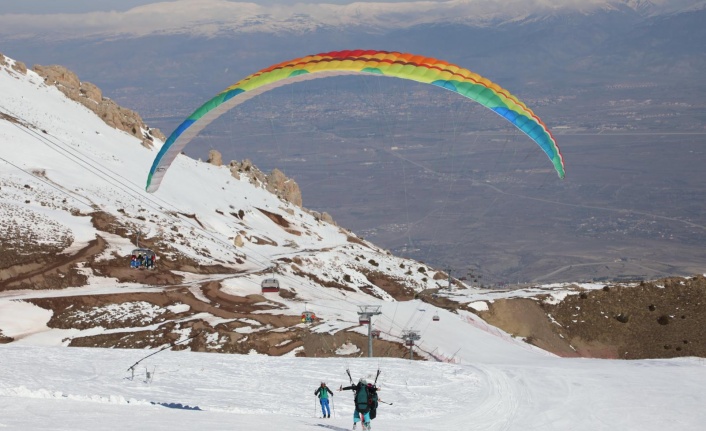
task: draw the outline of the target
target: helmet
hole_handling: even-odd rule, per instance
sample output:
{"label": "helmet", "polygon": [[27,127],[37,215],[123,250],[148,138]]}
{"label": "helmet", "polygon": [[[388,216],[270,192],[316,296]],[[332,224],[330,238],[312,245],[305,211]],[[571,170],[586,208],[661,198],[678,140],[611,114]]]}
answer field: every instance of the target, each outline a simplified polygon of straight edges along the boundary
{"label": "helmet", "polygon": [[362,378],[359,381],[359,383],[364,385],[368,383],[367,382],[366,379]]}
{"label": "helmet", "polygon": [[327,384],[326,383],[322,381],[320,384],[323,386]]}

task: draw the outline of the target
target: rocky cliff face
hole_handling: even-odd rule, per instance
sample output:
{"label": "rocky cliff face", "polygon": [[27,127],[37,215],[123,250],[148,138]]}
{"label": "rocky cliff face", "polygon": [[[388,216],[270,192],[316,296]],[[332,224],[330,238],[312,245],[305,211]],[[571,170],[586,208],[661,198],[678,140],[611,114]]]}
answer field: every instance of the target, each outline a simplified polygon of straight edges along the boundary
{"label": "rocky cliff face", "polygon": [[152,147],[154,137],[163,141],[167,139],[160,130],[150,128],[145,124],[140,115],[133,111],[118,105],[113,101],[103,96],[101,90],[92,83],[80,81],[77,75],[64,67],[56,65],[47,66],[35,65],[32,69],[42,77],[47,85],[51,85],[56,87],[69,98],[80,103],[95,113],[110,126],[124,131],[142,140],[142,146]]}

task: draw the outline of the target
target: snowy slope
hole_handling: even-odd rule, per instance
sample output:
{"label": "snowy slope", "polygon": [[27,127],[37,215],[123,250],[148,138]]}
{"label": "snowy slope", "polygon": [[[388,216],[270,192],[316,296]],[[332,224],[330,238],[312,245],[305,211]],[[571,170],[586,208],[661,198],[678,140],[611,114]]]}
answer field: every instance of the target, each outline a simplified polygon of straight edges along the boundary
{"label": "snowy slope", "polygon": [[[126,369],[150,352],[131,350],[75,349],[5,346],[0,348],[0,427],[9,429],[56,430],[102,430],[125,429],[176,430],[194,429],[209,430],[351,430],[352,393],[334,391],[332,419],[314,418],[319,413],[313,391],[324,380],[333,389],[349,382],[344,370],[349,367],[355,379],[380,371],[381,399],[393,405],[381,404],[373,424],[373,430],[615,430],[700,430],[705,419],[703,387],[706,382],[705,364],[699,359],[636,361],[572,360],[538,356],[515,364],[482,360],[466,365],[460,365],[392,359],[316,359],[246,355],[224,355],[164,351],[138,364],[134,380]],[[152,382],[145,382],[146,370],[154,373]],[[188,406],[199,411],[166,407]]]}

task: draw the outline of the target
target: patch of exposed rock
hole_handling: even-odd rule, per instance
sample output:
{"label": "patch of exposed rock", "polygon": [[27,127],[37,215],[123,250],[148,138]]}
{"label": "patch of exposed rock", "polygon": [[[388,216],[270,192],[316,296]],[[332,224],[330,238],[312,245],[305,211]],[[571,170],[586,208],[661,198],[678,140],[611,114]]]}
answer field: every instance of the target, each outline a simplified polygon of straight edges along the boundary
{"label": "patch of exposed rock", "polygon": [[151,149],[155,138],[163,141],[167,139],[159,129],[150,128],[145,124],[140,115],[133,111],[118,105],[113,101],[103,96],[101,89],[89,82],[81,82],[76,74],[62,66],[56,65],[47,66],[35,65],[33,70],[42,77],[47,85],[55,86],[70,99],[80,103],[98,115],[109,126],[122,130],[142,140],[142,145]]}

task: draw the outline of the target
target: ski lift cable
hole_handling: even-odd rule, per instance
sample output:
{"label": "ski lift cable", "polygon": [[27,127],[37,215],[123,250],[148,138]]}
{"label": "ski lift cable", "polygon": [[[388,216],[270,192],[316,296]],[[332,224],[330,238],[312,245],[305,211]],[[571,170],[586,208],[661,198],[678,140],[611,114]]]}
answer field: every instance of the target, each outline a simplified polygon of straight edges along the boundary
{"label": "ski lift cable", "polygon": [[[107,180],[104,176],[100,175],[100,170],[94,168],[91,164],[86,162],[79,157],[67,150],[60,147],[47,138],[33,131],[13,123],[13,125],[23,132],[29,135],[54,151],[82,167],[87,169],[101,179],[107,182],[112,186],[116,186],[116,185]],[[117,187],[125,191],[125,190],[118,182]]]}
{"label": "ski lift cable", "polygon": [[[141,192],[141,188],[130,180],[115,172],[98,162],[83,154],[79,156],[68,150],[69,145],[64,142],[59,138],[51,134],[47,134],[62,143],[67,148],[62,148],[55,142],[36,133],[20,127],[23,132],[28,134],[58,152],[57,147],[64,151],[63,155],[78,164],[82,164],[86,167],[90,167],[93,173],[107,182],[130,194],[135,192],[123,186],[124,183],[104,173],[109,172],[137,188]],[[168,206],[179,211],[178,207],[160,198],[155,199],[138,194],[138,197],[142,202],[147,201],[146,205],[156,211],[162,212],[162,206]],[[194,229],[204,233],[208,236],[217,241],[228,246],[229,249],[232,245],[222,240],[195,223],[171,215],[167,213],[167,215],[181,222],[185,222],[193,227]],[[252,254],[258,255],[270,261],[272,260],[251,249]],[[322,289],[325,293],[336,300],[340,299]],[[257,259],[251,259],[264,266],[270,267]],[[299,282],[299,280],[295,279],[284,273],[284,277]],[[159,200],[165,203],[165,205],[160,205],[154,200]],[[97,164],[102,169],[96,169]],[[92,208],[91,204],[85,204]],[[84,160],[89,158],[90,162]],[[319,288],[317,285],[312,287]],[[348,302],[357,302],[348,300]]]}
{"label": "ski lift cable", "polygon": [[[125,187],[123,182],[116,179],[105,173],[109,172],[137,188],[141,192],[137,194],[138,199],[148,207],[158,212],[162,212],[162,205],[157,204],[152,197],[143,196],[141,187],[137,185],[127,178],[85,155],[79,156],[68,150],[69,145],[64,142],[59,138],[49,133],[47,134],[58,141],[68,148],[63,148],[56,143],[35,132],[30,131],[15,124],[20,130],[33,136],[45,145],[63,155],[77,164],[83,164],[84,167],[90,168],[92,173],[114,186],[129,194],[133,195],[135,191]],[[200,226],[196,223],[182,219],[167,213],[168,218],[183,222],[190,225],[196,230],[201,232],[212,239],[231,249],[232,245],[211,233]],[[253,249],[250,249],[250,255],[256,255],[265,259],[265,261],[272,261],[268,257],[261,254]],[[250,256],[249,256],[253,262],[261,265],[265,268],[271,266]],[[166,205],[179,212],[183,212],[177,207],[159,198],[168,205]],[[84,158],[90,159],[89,163]],[[56,149],[62,150],[63,154]],[[96,168],[97,164],[101,169]]]}
{"label": "ski lift cable", "polygon": [[[60,147],[43,136],[33,131],[23,128],[16,124],[13,124],[17,127],[23,132],[29,135],[50,148],[56,151],[61,155],[74,162],[88,169],[88,167],[95,168],[89,164],[85,165],[86,162],[70,152],[66,149],[62,149],[65,154],[63,154],[55,149]],[[112,186],[122,190],[123,191],[132,194],[132,191],[125,189],[120,182],[112,183],[105,178],[100,170],[92,170],[90,172],[107,182]],[[91,210],[96,210],[96,206],[91,206]],[[182,250],[182,253],[189,255],[190,254]],[[154,209],[156,209],[148,204],[145,205]],[[70,156],[74,157],[76,159],[72,159]],[[53,135],[47,133],[48,135],[53,136]],[[53,149],[52,146],[57,147]],[[76,200],[78,198],[72,197]],[[96,163],[99,165],[101,163]],[[62,192],[65,194],[67,192]],[[84,165],[81,165],[82,162]],[[75,160],[78,159],[79,161]]]}
{"label": "ski lift cable", "polygon": [[[30,132],[22,128],[19,129],[33,136],[41,142],[70,160],[89,169],[94,174],[107,182],[112,186],[116,187],[133,196],[135,191],[124,187],[123,182],[119,181],[104,172],[110,172],[121,178],[126,182],[131,183],[138,187],[128,179],[120,175],[115,173],[107,167],[91,159],[95,164],[88,162],[65,148],[62,148],[54,142],[39,135],[35,132]],[[182,221],[215,240],[230,247],[233,247],[228,243],[210,233],[196,224],[188,220],[184,220],[167,213],[167,218],[171,218],[178,221]],[[150,198],[138,195],[138,199],[146,206],[158,212],[162,212],[162,207]],[[59,139],[59,142],[67,146],[67,144]],[[64,154],[58,151],[57,148],[61,149]],[[97,165],[102,169],[97,169],[95,165]],[[57,139],[54,135],[48,134]],[[182,253],[189,254],[182,250]],[[172,207],[175,209],[179,210],[177,207]],[[91,158],[84,155],[87,159]]]}
{"label": "ski lift cable", "polygon": [[[217,240],[224,244],[228,245],[230,247],[231,245],[216,237],[209,232],[202,228],[196,224],[189,221],[186,223],[190,224],[196,229],[207,234],[213,239]],[[65,152],[78,159],[83,163],[86,165],[90,166],[91,168],[95,168],[94,167],[91,163],[87,162],[80,157],[73,154],[69,151],[65,151]],[[103,166],[98,162],[93,161],[99,166],[104,169],[96,171],[102,173],[106,171],[111,172],[113,171],[108,168],[104,166]],[[262,255],[259,253],[253,250],[251,254],[261,255],[259,256],[264,258],[267,259],[267,257]],[[124,191],[126,190],[125,189],[121,184],[119,181],[116,181],[119,188],[120,188]],[[259,262],[258,259],[251,259],[257,263],[259,263],[264,266],[268,266],[270,265],[266,265],[262,262]],[[41,134],[40,136],[34,136],[41,141],[46,145],[48,144],[42,140]],[[288,278],[292,280],[298,281],[300,281],[293,278],[286,275],[285,274],[285,278]],[[327,294],[332,297],[337,298],[335,299],[339,300],[341,299],[324,291]],[[125,178],[118,174],[115,174],[121,178],[122,178],[128,182],[130,182],[129,180]],[[91,205],[84,202],[81,202],[93,209],[94,207]],[[57,144],[50,141],[51,145],[52,145],[58,148]],[[152,209],[159,211],[160,208],[158,208],[152,207]],[[153,200],[148,198],[147,200],[154,204]],[[20,128],[20,130],[24,131],[25,133],[27,132],[24,128]],[[172,205],[170,205],[174,208],[178,210],[179,209]],[[64,142],[59,139],[59,141],[66,145]],[[183,219],[176,218],[176,219],[181,221]],[[5,160],[6,162],[11,164],[10,162]],[[132,192],[131,190],[127,190],[128,192]],[[66,194],[66,192],[62,191],[62,193]],[[16,166],[17,168],[22,170],[22,169]],[[114,183],[110,185],[117,185]],[[46,179],[42,181],[46,182]],[[56,187],[52,185],[52,187],[56,188]],[[114,180],[116,179],[112,178],[110,178]],[[99,177],[102,175],[98,175]],[[149,204],[146,206],[150,206]],[[315,288],[317,287],[319,286],[315,286]],[[105,179],[105,177],[102,178]],[[47,184],[49,184],[48,181]],[[182,252],[184,252],[183,249]]]}
{"label": "ski lift cable", "polygon": [[417,318],[414,322],[410,327],[410,329],[413,329],[418,328],[422,321],[426,316],[426,311],[422,312],[420,312]]}
{"label": "ski lift cable", "polygon": [[66,191],[56,186],[45,179],[33,173],[27,171],[21,167],[1,157],[0,156],[0,160],[1,160],[10,165],[30,176],[44,183],[50,187],[65,195],[74,200],[86,206],[92,210],[95,209],[93,205],[82,200],[72,195]]}
{"label": "ski lift cable", "polygon": [[399,305],[399,301],[396,301],[395,310],[393,314],[391,321],[394,326],[395,322],[396,315]]}
{"label": "ski lift cable", "polygon": [[[109,168],[81,153],[80,157],[68,149],[69,145],[64,142],[59,138],[47,132],[47,134],[62,143],[67,148],[63,148],[56,143],[36,132],[14,125],[20,128],[23,132],[28,134],[51,149],[75,163],[85,168],[91,173],[105,181],[112,186],[136,198],[147,207],[159,213],[163,213],[163,207],[155,202],[151,198],[141,195],[142,190],[130,180],[114,172]],[[213,239],[229,246],[229,244],[216,237],[196,224],[188,220],[184,220],[170,214],[166,213],[167,219],[183,222],[192,226],[194,229],[204,233]],[[125,187],[125,183],[129,183],[136,187],[139,192],[136,195],[135,191]],[[108,172],[124,180],[121,181],[105,173]],[[83,158],[87,158],[94,163],[88,162]],[[190,253],[182,252],[188,255]]]}
{"label": "ski lift cable", "polygon": [[409,328],[411,324],[411,323],[420,312],[420,311],[417,307],[414,312],[410,315],[410,317],[406,323],[405,324],[405,328]]}
{"label": "ski lift cable", "polygon": [[400,332],[404,331],[407,328],[391,320],[386,314],[382,313],[380,316],[384,319],[386,319],[391,322],[391,327],[393,327],[393,326],[399,329]]}
{"label": "ski lift cable", "polygon": [[431,324],[433,323],[433,320],[429,320],[429,321],[425,327],[420,333],[420,337],[423,337],[426,332]]}
{"label": "ski lift cable", "polygon": [[[122,182],[117,180],[109,175],[104,173],[109,172],[138,188],[139,187],[130,180],[115,172],[98,162],[83,154],[80,157],[68,150],[68,145],[59,138],[50,134],[49,135],[66,146],[66,148],[61,148],[58,144],[35,133],[30,133],[24,128],[18,128],[21,130],[58,152],[57,148],[63,149],[63,156],[68,158],[76,163],[82,164],[86,167],[91,168],[91,172],[111,184],[130,194],[135,192],[125,188]],[[205,233],[213,239],[229,246],[232,246],[219,238],[218,238],[195,223],[169,215],[179,221],[184,221],[195,229]],[[145,199],[140,199],[143,203],[147,200],[146,206],[150,207],[154,210],[161,212],[162,206],[156,203],[154,199],[149,197]],[[93,209],[94,207],[68,194],[64,191],[49,183],[42,178],[41,180],[63,193],[75,199]],[[176,206],[160,198],[156,198],[174,209],[179,210]],[[320,288],[325,294],[337,300],[341,300],[341,298],[335,296]],[[348,311],[344,309],[328,306],[323,306],[326,308]],[[3,159],[7,163],[12,165],[26,173],[23,169]],[[298,282],[300,281],[290,277],[285,274],[284,278],[292,279]],[[252,259],[257,263],[264,264],[256,259]],[[254,283],[252,280],[245,278],[244,280]],[[102,168],[94,170],[96,168],[95,164]],[[260,254],[253,250],[253,254]],[[320,286],[313,286],[316,290]],[[86,161],[84,158],[91,160],[91,162]],[[156,205],[151,207],[150,203]],[[348,300],[348,302],[357,302],[353,301]],[[114,182],[109,181],[108,178]],[[51,144],[54,148],[50,147]],[[260,255],[262,257],[268,258]]]}

